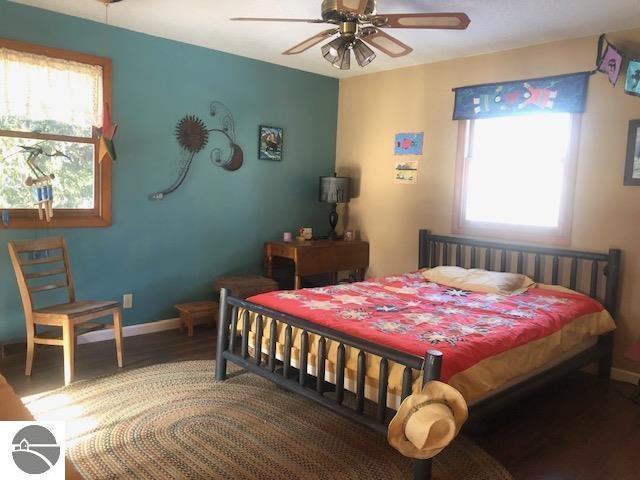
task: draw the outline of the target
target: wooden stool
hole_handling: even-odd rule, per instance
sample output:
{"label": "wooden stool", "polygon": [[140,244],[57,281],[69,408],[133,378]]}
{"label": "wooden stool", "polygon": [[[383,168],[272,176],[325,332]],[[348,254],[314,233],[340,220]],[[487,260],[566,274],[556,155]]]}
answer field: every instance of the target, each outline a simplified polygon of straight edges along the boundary
{"label": "wooden stool", "polygon": [[213,323],[217,316],[218,308],[218,303],[213,301],[206,300],[204,301],[198,301],[173,305],[180,313],[181,324],[180,325],[180,332],[184,331],[185,325],[188,329],[188,335],[193,337],[193,318],[209,316],[209,326],[213,326]]}
{"label": "wooden stool", "polygon": [[223,276],[215,278],[213,282],[213,291],[217,296],[220,292],[221,288],[225,288],[229,289],[234,297],[242,298],[246,298],[263,293],[279,290],[278,284],[276,281],[269,278],[257,275],[234,275],[232,276]]}

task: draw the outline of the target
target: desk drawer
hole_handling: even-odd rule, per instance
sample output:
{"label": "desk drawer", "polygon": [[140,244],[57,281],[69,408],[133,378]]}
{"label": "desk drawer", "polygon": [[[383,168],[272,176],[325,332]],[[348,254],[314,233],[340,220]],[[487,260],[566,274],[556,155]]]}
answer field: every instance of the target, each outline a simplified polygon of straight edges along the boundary
{"label": "desk drawer", "polygon": [[337,248],[333,246],[316,246],[309,248],[302,248],[297,251],[296,268],[296,273],[301,276],[348,270],[365,269],[368,267],[369,259],[369,247],[368,243],[360,242],[348,245],[344,244]]}

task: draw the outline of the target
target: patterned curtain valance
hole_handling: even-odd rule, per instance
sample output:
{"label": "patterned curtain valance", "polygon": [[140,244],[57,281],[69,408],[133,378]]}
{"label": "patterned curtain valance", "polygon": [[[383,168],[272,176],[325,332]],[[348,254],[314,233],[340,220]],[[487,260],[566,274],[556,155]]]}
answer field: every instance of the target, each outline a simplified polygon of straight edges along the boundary
{"label": "patterned curtain valance", "polygon": [[454,89],[455,95],[454,120],[460,120],[540,113],[580,113],[584,112],[589,77],[592,72],[581,72],[572,74],[540,78],[463,87]]}

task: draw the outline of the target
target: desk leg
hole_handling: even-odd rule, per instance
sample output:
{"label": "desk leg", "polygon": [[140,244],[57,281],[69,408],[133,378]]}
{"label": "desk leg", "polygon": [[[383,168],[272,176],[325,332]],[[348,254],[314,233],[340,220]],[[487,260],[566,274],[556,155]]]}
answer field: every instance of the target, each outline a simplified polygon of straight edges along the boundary
{"label": "desk leg", "polygon": [[296,274],[295,277],[294,285],[294,289],[297,290],[302,288],[302,278],[301,276]]}
{"label": "desk leg", "polygon": [[266,257],[266,267],[267,271],[266,273],[268,278],[273,278],[273,257],[269,255],[269,256]]}
{"label": "desk leg", "polygon": [[188,336],[191,337],[193,336],[194,330],[193,315],[190,313],[185,313],[185,318],[187,325],[188,332]]}

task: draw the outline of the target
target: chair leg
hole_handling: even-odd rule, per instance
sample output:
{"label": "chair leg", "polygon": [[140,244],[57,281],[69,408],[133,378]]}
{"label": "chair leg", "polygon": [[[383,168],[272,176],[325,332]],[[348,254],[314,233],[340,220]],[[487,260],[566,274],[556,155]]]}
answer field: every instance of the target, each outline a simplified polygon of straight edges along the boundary
{"label": "chair leg", "polygon": [[65,319],[62,324],[63,334],[63,346],[64,368],[64,377],[65,385],[70,384],[74,378],[74,354],[75,344],[74,325],[70,319]]}
{"label": "chair leg", "polygon": [[26,360],[25,373],[26,376],[30,376],[32,372],[32,368],[35,350],[34,336],[34,332],[27,332]]}
{"label": "chair leg", "polygon": [[114,333],[116,348],[118,366],[121,368],[123,367],[123,356],[122,327],[121,310],[119,309],[113,313],[114,329]]}

